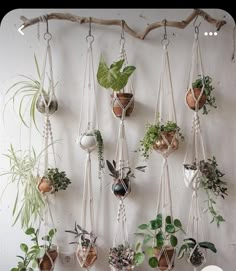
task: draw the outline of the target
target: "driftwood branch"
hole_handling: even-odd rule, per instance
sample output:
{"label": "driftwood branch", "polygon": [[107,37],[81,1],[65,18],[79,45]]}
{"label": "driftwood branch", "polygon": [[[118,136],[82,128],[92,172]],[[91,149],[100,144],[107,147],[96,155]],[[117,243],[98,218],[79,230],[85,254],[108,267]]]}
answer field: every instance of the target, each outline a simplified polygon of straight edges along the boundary
{"label": "driftwood branch", "polygon": [[[165,25],[165,20],[159,21],[160,22],[155,22],[147,26],[147,28],[142,32],[137,32],[130,28],[127,23],[123,20],[115,20],[101,19],[90,17],[83,17],[75,15],[68,13],[51,13],[44,16],[49,20],[55,19],[60,20],[66,20],[79,23],[80,24],[89,23],[90,19],[92,24],[111,25],[116,25],[122,27],[122,24],[125,32],[134,37],[143,40],[145,39],[149,32]],[[212,18],[209,14],[204,11],[200,9],[194,9],[192,13],[183,21],[166,21],[166,27],[174,27],[178,28],[183,29],[194,20],[197,16],[201,16],[205,20],[211,24],[215,24],[218,32],[222,26],[226,24],[226,20],[219,20]],[[20,18],[23,22],[23,29],[42,21],[42,16],[30,19],[28,19],[22,15]]]}

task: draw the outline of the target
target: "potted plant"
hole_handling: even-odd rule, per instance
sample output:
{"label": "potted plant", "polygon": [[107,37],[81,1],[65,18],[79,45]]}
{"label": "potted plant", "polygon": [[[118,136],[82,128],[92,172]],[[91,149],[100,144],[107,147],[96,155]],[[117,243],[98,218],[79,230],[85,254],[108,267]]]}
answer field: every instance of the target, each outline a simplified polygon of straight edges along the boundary
{"label": "potted plant", "polygon": [[77,239],[77,238],[80,240],[76,241],[70,242],[70,244],[78,244],[77,257],[82,268],[87,268],[93,265],[97,258],[96,243],[96,239],[98,238],[94,236],[93,232],[89,232],[83,228],[75,222],[74,230],[66,230],[65,232],[74,234],[74,238]]}
{"label": "potted plant", "polygon": [[[110,161],[106,160],[107,166],[110,172],[110,174],[108,174],[114,178],[114,182],[112,186],[112,190],[114,194],[118,197],[123,197],[128,195],[131,191],[130,180],[131,178],[135,178],[135,176],[130,167],[122,167],[121,169],[117,168],[116,162],[113,160],[112,164]],[[139,166],[134,169],[141,171],[142,172],[146,171],[145,170],[146,166]]]}
{"label": "potted plant", "polygon": [[33,148],[31,151],[16,151],[12,145],[10,145],[10,148],[5,156],[9,159],[10,166],[8,170],[0,174],[0,176],[8,176],[9,182],[15,185],[16,193],[14,205],[13,210],[14,221],[13,225],[20,219],[22,228],[27,228],[38,219],[41,219],[43,210],[45,205],[44,199],[40,193],[37,188],[37,177],[35,173],[37,169],[38,162],[43,152],[37,155]]}
{"label": "potted plant", "polygon": [[53,192],[51,193],[57,192],[60,190],[66,190],[69,184],[71,184],[71,183],[70,179],[66,177],[66,173],[63,171],[59,171],[58,168],[49,168],[48,171],[47,175],[42,177],[38,185],[38,188],[40,192],[44,193],[49,192]]}
{"label": "potted plant", "polygon": [[34,268],[37,266],[32,265],[32,262],[34,258],[33,256],[34,256],[31,252],[26,244],[22,243],[21,245],[20,243],[20,247],[21,251],[25,254],[23,256],[19,256],[18,254],[17,258],[19,258],[19,260],[17,264],[17,267],[12,268],[11,271],[34,271]]}
{"label": "potted plant", "polygon": [[53,270],[57,256],[58,256],[57,248],[53,243],[53,239],[55,235],[56,231],[56,229],[50,229],[47,235],[43,236],[42,239],[45,242],[42,244],[39,243],[39,229],[35,230],[35,229],[31,227],[26,230],[26,234],[31,236],[32,237],[31,242],[32,240],[34,244],[29,252],[29,254],[33,256],[33,261],[36,262],[40,270],[41,271],[48,271]]}
{"label": "potted plant", "polygon": [[206,161],[205,160],[201,160],[197,168],[196,161],[191,164],[186,164],[184,165],[185,169],[185,171],[189,171],[190,169],[193,173],[199,168],[200,173],[197,177],[196,181],[198,186],[202,188],[203,188],[207,195],[207,207],[206,211],[208,210],[212,216],[212,220],[211,223],[216,221],[217,226],[219,226],[221,222],[225,221],[222,215],[220,215],[218,211],[215,210],[214,206],[216,203],[212,196],[214,196],[218,197],[219,196],[224,199],[228,195],[227,192],[227,183],[221,179],[225,174],[221,172],[218,168],[218,164],[214,155],[213,158]]}
{"label": "potted plant", "polygon": [[[29,127],[25,120],[24,114],[25,110],[28,106],[28,102],[30,98],[30,117],[33,121],[33,122],[37,129],[36,118],[36,109],[41,113],[45,113],[46,109],[45,108],[44,99],[48,104],[51,91],[51,80],[48,76],[49,84],[48,90],[42,88],[43,98],[40,92],[40,86],[41,76],[36,56],[34,54],[34,58],[38,79],[29,76],[23,75],[19,75],[22,79],[15,83],[7,90],[6,95],[10,95],[10,97],[6,103],[5,107],[10,102],[10,101],[15,105],[16,98],[19,97],[19,107],[18,111],[20,119],[25,126]],[[49,114],[53,114],[58,108],[57,100],[55,94],[52,97],[49,107]],[[54,87],[55,88],[57,84],[55,84]],[[4,107],[4,112],[6,111]]]}
{"label": "potted plant", "polygon": [[214,244],[206,241],[198,242],[193,238],[186,238],[188,239],[184,239],[184,242],[182,246],[180,247],[178,255],[178,259],[180,259],[184,257],[184,254],[187,259],[188,262],[191,263],[192,266],[197,267],[201,266],[205,261],[205,258],[203,250],[210,250],[215,253],[217,252],[217,251]]}
{"label": "potted plant", "polygon": [[140,151],[145,160],[148,160],[151,153],[153,149],[160,152],[164,153],[168,151],[169,149],[174,150],[178,149],[179,143],[178,137],[179,139],[179,136],[183,142],[184,138],[181,132],[180,133],[180,128],[176,123],[171,121],[167,121],[166,123],[161,123],[159,120],[157,123],[153,124],[147,124],[146,127],[146,131],[143,140],[140,141],[140,146],[138,150]]}
{"label": "potted plant", "polygon": [[[175,253],[175,249],[178,243],[178,238],[174,235],[179,231],[184,232],[182,228],[182,224],[179,219],[174,219],[170,216],[163,217],[162,214],[158,214],[155,219],[151,220],[146,224],[142,224],[137,227],[140,231],[135,234],[142,237],[142,243],[138,243],[136,247],[136,251],[143,254],[148,256],[148,262],[150,267],[154,268],[158,267],[161,270],[171,270],[174,266]],[[140,252],[140,246],[142,250]]]}
{"label": "potted plant", "polygon": [[[207,106],[212,106],[210,107],[216,108],[217,107],[215,103],[215,97],[211,94],[214,89],[212,85],[212,78],[208,76],[203,76],[203,78],[197,78],[192,84],[192,90],[190,89],[187,91],[186,96],[186,102],[190,109],[196,110],[196,101],[198,104],[198,109],[204,108],[203,109],[203,114],[208,114],[209,110],[208,111]],[[202,96],[201,96],[199,100],[199,97],[201,93],[202,92]],[[203,93],[202,91],[202,87],[203,89]]]}
{"label": "potted plant", "polygon": [[[125,93],[124,89],[128,81],[130,76],[132,75],[136,68],[133,66],[126,66],[121,70],[125,61],[124,59],[119,60],[114,62],[108,67],[103,57],[101,55],[97,75],[97,79],[99,84],[103,87],[107,89],[112,88],[113,92],[111,95],[111,101],[113,109],[114,114],[118,117],[122,117],[123,109],[126,109],[125,116],[129,116],[133,110],[134,105],[133,97],[133,93]],[[127,108],[125,107],[130,106]]]}

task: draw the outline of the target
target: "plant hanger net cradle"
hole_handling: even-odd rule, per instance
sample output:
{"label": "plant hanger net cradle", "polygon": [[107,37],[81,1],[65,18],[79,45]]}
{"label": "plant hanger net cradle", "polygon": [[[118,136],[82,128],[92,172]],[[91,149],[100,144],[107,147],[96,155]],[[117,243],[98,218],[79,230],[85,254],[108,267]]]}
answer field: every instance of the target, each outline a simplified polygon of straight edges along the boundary
{"label": "plant hanger net cradle", "polygon": [[[134,92],[132,75],[128,80],[127,84],[124,88],[122,92],[125,96],[123,97],[119,97],[119,92],[115,91],[114,90],[111,102],[111,109],[114,116],[114,117],[118,117],[122,120],[124,120],[126,116],[129,116],[133,110],[134,104]],[[122,28],[120,42],[120,49],[119,56],[118,60],[124,60],[124,68],[129,65],[128,64],[128,60],[125,48],[124,26],[124,21],[122,19],[121,24],[122,22]],[[114,108],[115,108],[118,107],[121,109],[121,114],[117,114],[114,112]]]}
{"label": "plant hanger net cradle", "polygon": [[[187,235],[192,238],[196,239],[196,244],[187,257],[187,262],[191,264],[194,268],[194,271],[200,266],[206,262],[206,251],[199,246],[199,241],[204,239],[204,233],[203,226],[200,213],[198,191],[200,187],[199,178],[202,174],[200,170],[200,161],[206,161],[205,151],[201,132],[200,123],[198,112],[199,106],[199,102],[203,93],[204,87],[204,81],[199,97],[195,97],[192,85],[193,81],[193,77],[195,68],[198,68],[197,73],[200,74],[201,78],[204,78],[200,47],[198,36],[199,30],[198,26],[195,26],[195,36],[193,44],[192,53],[192,59],[189,77],[189,81],[188,90],[191,90],[193,96],[195,101],[195,110],[192,123],[191,139],[188,145],[184,160],[184,181],[186,186],[193,191],[191,201],[187,229]],[[201,262],[194,263],[193,258],[196,253],[201,256]]]}
{"label": "plant hanger net cradle", "polygon": [[[49,147],[51,147],[53,156],[54,164],[55,169],[56,167],[56,159],[54,147],[53,136],[51,124],[50,117],[57,109],[57,104],[54,87],[53,71],[52,62],[52,56],[51,52],[50,41],[52,37],[48,30],[48,23],[47,19],[43,15],[42,21],[46,22],[47,31],[44,35],[44,38],[47,42],[45,55],[41,77],[39,94],[42,101],[42,105],[37,109],[44,114],[43,142],[42,150],[44,153],[44,171],[43,176],[46,177],[48,173],[49,157]],[[50,223],[53,228],[54,234],[57,241],[56,230],[50,205],[49,199],[49,195],[54,192],[54,188],[55,187],[51,186],[51,190],[47,192],[41,192],[44,198],[45,204],[43,219],[39,221],[39,226],[38,228],[40,233],[41,223],[43,222],[45,236],[47,235],[47,231]],[[39,262],[39,266],[40,270],[44,271],[43,262],[44,258],[49,259],[51,267],[48,271],[53,271],[55,266],[55,262],[56,258],[53,258],[50,254],[46,249],[46,240],[44,240],[45,255],[41,258]],[[50,74],[49,85],[49,89],[48,94],[45,95],[44,90],[44,84],[46,72],[47,59],[48,61]],[[39,186],[42,179],[40,177],[40,160],[39,160],[37,176],[38,176],[38,182],[37,187],[39,190]],[[57,258],[59,250],[58,244],[55,249]],[[56,103],[56,107],[52,106],[52,102]],[[50,139],[50,144],[48,143]]]}
{"label": "plant hanger net cradle", "polygon": [[[91,165],[91,154],[97,147],[97,142],[95,134],[95,129],[99,129],[98,128],[96,109],[96,98],[95,89],[94,70],[93,59],[92,44],[94,40],[94,37],[91,33],[91,21],[90,19],[89,29],[89,33],[86,38],[87,43],[88,47],[87,51],[83,90],[83,94],[81,102],[80,122],[79,127],[80,141],[79,139],[80,146],[83,150],[87,152],[87,156],[85,164],[85,170],[83,190],[82,212],[81,223],[81,228],[87,230],[90,225],[90,233],[87,241],[89,242],[85,244],[85,240],[83,240],[82,234],[79,239],[76,253],[76,257],[82,269],[88,270],[92,267],[97,258],[97,252],[95,243],[96,239],[95,234],[95,225],[94,216],[93,195],[92,180]],[[84,103],[87,108],[86,114],[86,118],[83,118],[84,110]],[[99,210],[101,196],[100,194],[98,206],[98,212]],[[100,193],[102,190],[101,178],[100,180]],[[83,128],[83,124],[87,127]],[[83,123],[82,119],[86,121]],[[85,131],[81,129],[85,129]]]}

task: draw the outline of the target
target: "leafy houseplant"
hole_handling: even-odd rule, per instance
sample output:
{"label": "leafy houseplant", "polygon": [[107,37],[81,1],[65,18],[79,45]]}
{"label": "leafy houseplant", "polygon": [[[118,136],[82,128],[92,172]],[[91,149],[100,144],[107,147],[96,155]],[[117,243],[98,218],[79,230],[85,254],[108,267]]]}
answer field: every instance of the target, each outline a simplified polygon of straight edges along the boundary
{"label": "leafy houseplant", "polygon": [[[28,104],[30,103],[30,117],[33,121],[33,122],[37,129],[36,118],[36,108],[39,112],[44,113],[45,111],[45,107],[43,99],[40,94],[40,86],[41,76],[37,60],[34,54],[34,58],[38,79],[24,75],[20,75],[23,79],[15,83],[7,90],[6,95],[11,95],[6,104],[7,105],[11,100],[14,108],[15,102],[17,97],[19,97],[19,104],[18,113],[20,118],[22,122],[25,126],[29,127],[25,120],[24,114],[26,109],[28,108]],[[58,109],[58,104],[55,95],[54,95],[49,106],[49,113],[51,114]],[[45,100],[48,104],[51,91],[51,79],[49,78],[49,86],[48,90],[42,88],[42,92]],[[56,83],[54,87],[56,87]]]}
{"label": "leafy houseplant", "polygon": [[70,179],[66,177],[66,175],[64,171],[59,172],[58,168],[49,168],[48,171],[47,175],[42,178],[38,186],[39,190],[44,193],[52,191],[57,192],[60,190],[66,190],[69,184],[71,184],[71,183]]}
{"label": "leafy houseplant", "polygon": [[[130,76],[132,75],[136,68],[133,66],[126,66],[121,70],[125,61],[124,59],[119,60],[114,62],[108,67],[103,57],[101,55],[97,75],[97,79],[99,84],[103,87],[107,89],[113,89],[113,94],[111,95],[113,106],[113,112],[117,117],[121,117],[123,109],[127,107],[129,103],[129,107],[126,111],[126,116],[129,116],[133,110],[134,104],[133,100],[130,104],[131,98],[132,100],[133,94],[131,93],[124,93],[124,89],[128,82]],[[117,101],[115,97],[117,97]]]}
{"label": "leafy houseplant", "polygon": [[100,131],[99,130],[95,130],[94,132],[97,144],[98,160],[98,176],[100,180],[101,178],[101,174],[105,167],[104,159],[103,155],[104,149],[103,139]]}
{"label": "leafy houseplant", "polygon": [[41,194],[37,189],[37,178],[35,174],[36,168],[40,157],[42,152],[37,156],[34,150],[25,152],[21,151],[16,151],[12,145],[10,145],[10,148],[7,154],[4,155],[9,159],[10,166],[9,170],[1,174],[1,176],[5,175],[9,177],[9,184],[12,183],[16,185],[16,195],[13,210],[14,221],[13,225],[20,219],[22,228],[28,228],[31,224],[31,223],[35,222],[37,218],[41,218],[43,209],[45,205],[44,200]]}
{"label": "leafy houseplant", "polygon": [[96,246],[96,241],[97,237],[94,236],[93,232],[88,232],[75,222],[74,230],[67,230],[64,232],[70,233],[75,235],[74,237],[75,239],[79,238],[79,241],[74,241],[69,243],[72,244],[77,244],[79,245],[79,249],[77,252],[77,256],[79,260],[82,265],[81,267],[87,268],[92,265],[96,261],[97,257]]}
{"label": "leafy houseplant", "polygon": [[[112,164],[110,161],[106,160],[107,166],[110,172],[110,174],[108,174],[114,178],[114,183],[112,186],[112,190],[115,195],[119,197],[125,196],[125,195],[129,194],[131,190],[130,183],[130,178],[135,178],[135,176],[130,167],[123,167],[122,169],[118,169],[115,161],[113,160]],[[135,169],[140,171],[143,172],[145,171],[146,166],[138,166],[140,167],[136,167]]]}
{"label": "leafy houseplant", "polygon": [[175,122],[169,121],[163,124],[159,121],[155,124],[147,124],[146,127],[146,131],[143,140],[140,141],[140,148],[138,149],[141,153],[145,160],[148,160],[151,153],[153,149],[163,152],[168,150],[169,146],[173,150],[177,149],[179,144],[178,140],[175,135],[179,136],[183,141],[185,139],[180,131],[180,129]]}
{"label": "leafy houseplant", "polygon": [[42,239],[44,242],[44,244],[40,244],[39,241],[39,229],[35,230],[35,229],[31,227],[26,230],[26,234],[31,236],[32,237],[31,241],[33,241],[34,245],[33,245],[28,253],[31,255],[33,261],[32,266],[36,267],[38,264],[39,270],[44,271],[53,270],[54,263],[58,255],[58,253],[55,245],[53,245],[53,239],[55,235],[56,231],[56,229],[50,229],[47,235],[43,236]]}
{"label": "leafy houseplant", "polygon": [[23,253],[24,251],[24,256],[17,256],[20,260],[17,265],[17,267],[12,268],[11,271],[34,271],[34,268],[37,266],[33,266],[31,265],[34,258],[33,256],[34,256],[31,252],[26,244],[22,243],[21,245],[20,243],[20,248]]}
{"label": "leafy houseplant", "polygon": [[[201,174],[198,178],[197,181],[200,185],[205,191],[207,195],[208,199],[207,200],[207,209],[210,213],[212,215],[212,219],[211,223],[215,221],[218,227],[220,223],[221,222],[225,221],[222,215],[221,215],[215,210],[214,206],[216,203],[212,196],[221,197],[224,199],[227,194],[227,186],[226,188],[227,183],[221,180],[221,179],[225,174],[221,172],[218,168],[218,165],[215,157],[213,155],[213,158],[206,161],[202,160],[200,162],[199,167]],[[197,170],[197,168],[196,163],[192,163],[191,165],[188,164],[184,165],[186,169],[193,170]]]}
{"label": "leafy houseplant", "polygon": [[[207,106],[212,106],[210,107],[216,108],[217,107],[215,103],[215,97],[211,94],[214,89],[212,85],[212,78],[208,76],[203,76],[203,78],[200,77],[193,82],[192,86],[195,98],[194,100],[191,89],[187,91],[186,100],[186,101],[188,105],[191,109],[195,110],[195,103],[196,103],[195,99],[199,99],[198,104],[198,109],[204,108],[203,109],[203,114],[208,114],[209,110],[208,111]],[[202,95],[200,99],[199,98],[201,91],[203,87],[203,83],[204,83],[204,87]]]}
{"label": "leafy houseplant", "polygon": [[204,255],[201,249],[201,248],[205,250],[208,249],[215,253],[217,252],[217,251],[214,244],[206,241],[201,242],[197,242],[195,239],[191,238],[186,238],[188,239],[184,239],[184,242],[182,246],[180,247],[178,255],[178,259],[179,259],[183,258],[185,254],[189,262],[195,267],[202,265],[205,259]]}
{"label": "leafy houseplant", "polygon": [[[168,261],[174,267],[175,248],[178,244],[178,240],[175,234],[179,231],[184,232],[182,228],[182,224],[179,219],[174,219],[170,216],[163,217],[162,214],[158,214],[155,219],[148,222],[150,223],[138,225],[138,229],[142,231],[140,231],[135,234],[141,236],[143,240],[142,243],[137,243],[136,250],[139,254],[148,255],[149,259],[148,262],[150,267],[154,268],[158,267],[161,270],[168,270]],[[146,251],[144,252],[140,251],[140,247]],[[151,243],[153,245],[147,245]]]}

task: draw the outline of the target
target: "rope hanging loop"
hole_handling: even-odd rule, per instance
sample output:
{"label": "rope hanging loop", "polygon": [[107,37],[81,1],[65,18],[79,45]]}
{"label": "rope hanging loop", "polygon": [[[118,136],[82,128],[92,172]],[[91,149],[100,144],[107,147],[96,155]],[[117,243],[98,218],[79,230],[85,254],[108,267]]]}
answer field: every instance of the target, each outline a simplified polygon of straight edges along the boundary
{"label": "rope hanging loop", "polygon": [[167,37],[167,30],[166,25],[167,21],[168,20],[164,19],[164,31],[163,40],[162,38],[161,44],[162,44],[164,49],[166,49],[169,44],[169,41]]}

